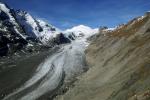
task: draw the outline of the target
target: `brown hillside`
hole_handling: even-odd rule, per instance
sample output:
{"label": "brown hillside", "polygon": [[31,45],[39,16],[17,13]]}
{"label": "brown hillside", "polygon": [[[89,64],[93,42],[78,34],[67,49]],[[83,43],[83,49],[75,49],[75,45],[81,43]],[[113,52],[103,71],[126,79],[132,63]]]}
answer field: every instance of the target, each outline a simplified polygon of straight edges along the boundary
{"label": "brown hillside", "polygon": [[149,15],[146,15],[145,17],[139,20],[139,18],[133,20],[128,23],[122,27],[117,29],[112,32],[110,32],[105,35],[98,35],[98,37],[94,40],[93,41],[86,51],[86,56],[88,64],[91,67],[87,73],[86,73],[81,77],[78,79],[80,80],[75,83],[75,87],[71,88],[65,95],[57,97],[56,99],[61,100],[149,100],[149,95],[145,95],[148,97],[142,96],[140,96],[150,89],[150,19]]}

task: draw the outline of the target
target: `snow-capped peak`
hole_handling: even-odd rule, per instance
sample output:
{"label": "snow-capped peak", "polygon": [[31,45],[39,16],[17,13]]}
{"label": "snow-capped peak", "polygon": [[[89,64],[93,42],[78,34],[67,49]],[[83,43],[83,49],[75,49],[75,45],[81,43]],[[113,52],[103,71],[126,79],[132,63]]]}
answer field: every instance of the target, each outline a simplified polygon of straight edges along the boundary
{"label": "snow-capped peak", "polygon": [[10,10],[7,6],[7,5],[1,2],[0,3],[0,13],[2,11],[6,13],[9,17],[11,22],[15,23],[16,25],[15,20],[12,15],[11,16]]}
{"label": "snow-capped peak", "polygon": [[53,26],[42,20],[33,18],[30,14],[24,11],[18,10],[16,16],[17,14],[17,19],[20,24],[25,30],[28,35],[29,36],[34,38],[38,38],[42,43],[47,44],[48,41],[49,43],[49,40],[55,37],[59,34],[61,33],[60,30]]}
{"label": "snow-capped peak", "polygon": [[85,37],[86,38],[93,35],[94,34],[98,32],[98,29],[93,29],[87,26],[83,25],[79,25],[77,26],[76,26],[70,29],[68,29],[64,32],[67,34],[71,33],[75,33],[73,34],[77,37]]}
{"label": "snow-capped peak", "polygon": [[28,35],[34,37],[38,36],[39,33],[38,32],[39,28],[34,18],[28,13],[24,11],[18,10],[16,16],[17,14],[17,19],[20,24],[20,26],[21,24],[24,29],[25,29],[26,33],[28,33]]}
{"label": "snow-capped peak", "polygon": [[90,27],[82,25],[78,25],[80,26],[76,26],[70,29],[65,30],[69,32],[70,31],[80,31],[85,33],[89,33],[92,29]]}
{"label": "snow-capped peak", "polygon": [[42,29],[42,30],[39,34],[41,35],[38,37],[42,37],[42,42],[46,42],[53,38],[54,38],[59,34],[61,33],[61,30],[49,24],[42,20],[37,20],[37,21],[39,25]]}

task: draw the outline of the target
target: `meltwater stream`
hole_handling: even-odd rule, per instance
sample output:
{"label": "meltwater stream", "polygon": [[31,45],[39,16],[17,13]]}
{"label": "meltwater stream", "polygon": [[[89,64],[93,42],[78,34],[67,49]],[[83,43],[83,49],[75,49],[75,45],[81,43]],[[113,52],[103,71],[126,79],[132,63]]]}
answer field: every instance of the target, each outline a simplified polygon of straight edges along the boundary
{"label": "meltwater stream", "polygon": [[4,100],[33,100],[37,99],[43,95],[47,93],[50,93],[54,91],[62,82],[64,78],[67,79],[71,78],[76,74],[82,72],[85,68],[85,56],[84,51],[87,45],[87,44],[86,40],[82,39],[77,39],[79,40],[74,41],[70,44],[66,45],[49,57],[38,66],[35,73],[34,74],[28,81],[19,88],[12,93],[5,97]]}

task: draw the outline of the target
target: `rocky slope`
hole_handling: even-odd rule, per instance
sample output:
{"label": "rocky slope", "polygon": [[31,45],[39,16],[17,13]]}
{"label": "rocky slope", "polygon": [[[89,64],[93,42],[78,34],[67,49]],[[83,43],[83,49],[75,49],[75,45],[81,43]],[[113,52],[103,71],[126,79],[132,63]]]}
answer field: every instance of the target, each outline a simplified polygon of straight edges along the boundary
{"label": "rocky slope", "polygon": [[150,73],[150,43],[149,45],[150,39],[150,14],[148,11],[144,16],[137,18],[134,19],[125,25],[122,25],[114,30],[110,32],[106,32],[105,34],[101,34],[97,35],[96,39],[94,39],[86,51],[86,57],[89,67],[91,67],[89,71],[79,78],[79,82],[78,80],[74,85],[74,87],[70,88],[68,92],[65,95],[56,97],[56,100],[150,100],[150,77],[149,79]]}

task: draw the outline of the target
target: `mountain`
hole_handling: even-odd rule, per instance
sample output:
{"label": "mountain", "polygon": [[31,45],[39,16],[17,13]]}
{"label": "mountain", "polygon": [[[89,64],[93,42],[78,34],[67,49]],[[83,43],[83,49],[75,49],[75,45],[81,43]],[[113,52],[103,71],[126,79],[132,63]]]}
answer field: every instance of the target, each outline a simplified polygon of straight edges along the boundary
{"label": "mountain", "polygon": [[[4,56],[10,53],[12,53],[11,54],[24,48],[25,49],[38,49],[42,47],[42,46],[53,47],[53,46],[65,43],[70,43],[70,40],[57,28],[41,20],[35,18],[31,16],[28,12],[20,10],[15,10],[10,8],[8,5],[1,2],[0,3],[0,56]],[[28,50],[31,51],[35,51],[33,50]]]}
{"label": "mountain", "polygon": [[87,38],[93,35],[98,32],[98,29],[93,29],[87,26],[83,25],[80,25],[76,26],[70,29],[65,30],[64,33],[72,39],[79,38],[79,37],[86,38]]}
{"label": "mountain", "polygon": [[[27,48],[27,51],[35,51],[36,48],[37,49],[41,48],[41,46],[52,47],[53,47],[56,45],[64,44],[65,43],[69,43],[73,40],[77,39],[78,38],[87,38],[95,34],[96,33],[98,33],[98,29],[93,29],[87,26],[81,25],[73,27],[73,28],[62,31],[54,26],[44,21],[33,17],[32,15],[25,11],[21,10],[15,10],[9,7],[8,5],[1,2],[0,3],[0,44],[1,42],[0,49],[0,56],[4,56],[10,53],[12,54],[17,51],[19,51],[24,48],[26,50]],[[35,49],[33,50],[29,50],[31,49]]]}
{"label": "mountain", "polygon": [[28,41],[27,43],[26,38],[23,34],[20,34],[24,32],[23,31],[22,29],[17,22],[14,16],[15,16],[15,14],[14,10],[10,9],[6,4],[0,3],[0,55],[2,56],[7,54],[10,49],[15,49],[10,51],[16,51],[14,50],[23,48],[24,45],[27,45]]}
{"label": "mountain", "polygon": [[[98,29],[93,29],[87,26],[81,25],[62,31],[55,27],[42,20],[36,19],[32,15],[25,11],[12,9],[4,3],[0,3],[0,56],[8,56],[0,59],[0,99],[7,100],[33,100],[31,99],[45,100],[49,99],[50,100],[97,100],[150,100],[150,38],[150,12],[148,12],[143,16],[135,18],[127,23],[119,25],[114,28],[101,27]],[[19,56],[18,58],[15,56],[9,56],[10,55],[15,55]],[[91,42],[87,42],[88,39]],[[49,49],[53,47],[57,48]],[[85,73],[81,75],[84,71]],[[20,54],[24,53],[24,55]]]}
{"label": "mountain", "polygon": [[51,39],[56,37],[58,33],[59,35],[61,32],[60,30],[51,25],[47,23],[42,20],[39,20],[34,18],[28,13],[24,11],[18,10],[16,13],[17,17],[16,15],[16,18],[19,23],[23,28],[27,34],[28,36],[28,37],[32,38],[36,38],[41,41],[41,42],[45,44]]}
{"label": "mountain", "polygon": [[79,76],[78,81],[74,83],[74,87],[71,87],[68,92],[61,96],[59,96],[54,100],[61,100],[62,98],[65,100],[150,100],[150,65],[150,12],[147,12],[145,15],[134,19],[123,25],[120,25],[112,31],[105,32],[104,34],[99,33],[97,36],[88,47],[86,51],[86,59],[87,63],[90,68],[87,72],[80,77]]}

